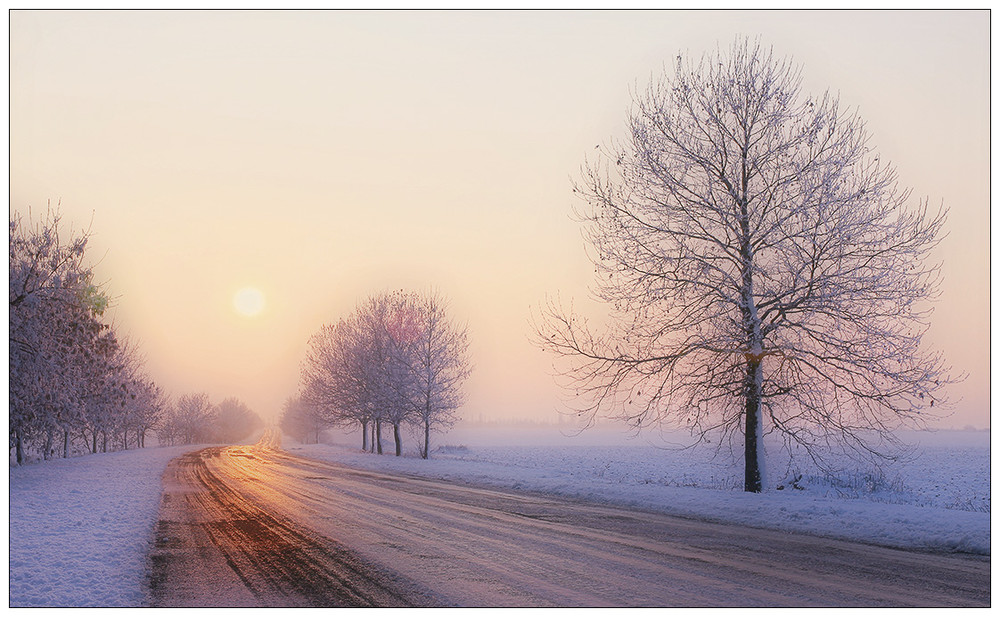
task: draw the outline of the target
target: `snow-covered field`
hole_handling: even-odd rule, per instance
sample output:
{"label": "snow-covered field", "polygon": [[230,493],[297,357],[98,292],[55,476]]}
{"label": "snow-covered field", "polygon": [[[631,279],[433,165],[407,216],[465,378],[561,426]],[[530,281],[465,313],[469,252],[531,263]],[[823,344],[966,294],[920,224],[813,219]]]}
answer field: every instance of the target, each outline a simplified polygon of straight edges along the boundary
{"label": "snow-covered field", "polygon": [[[632,437],[615,430],[594,430],[568,437],[555,427],[501,429],[461,429],[437,438],[439,445],[431,460],[420,460],[411,452],[400,458],[359,453],[356,436],[334,437],[335,445],[300,445],[286,437],[285,448],[301,455],[362,467],[384,469],[515,489],[536,491],[693,517],[792,531],[798,531],[904,548],[990,554],[990,436],[984,431],[917,432],[901,434],[904,441],[918,446],[916,459],[886,466],[881,472],[845,466],[845,471],[829,477],[814,469],[791,466],[780,455],[768,460],[771,490],[759,495],[742,493],[742,463],[725,454],[714,456],[711,448],[682,449],[668,445],[680,436]],[[785,481],[800,474],[799,491]],[[773,490],[781,483],[785,490]]]}
{"label": "snow-covered field", "polygon": [[[459,429],[436,439],[441,445],[430,460],[417,459],[412,451],[400,458],[360,453],[355,434],[341,438],[342,444],[301,445],[286,436],[283,447],[296,454],[367,468],[391,470],[521,490],[537,491],[704,518],[842,537],[894,546],[990,553],[990,496],[989,433],[980,432],[918,433],[909,438],[921,440],[923,455],[912,463],[887,470],[881,478],[859,471],[846,473],[837,481],[804,475],[805,490],[773,490],[758,496],[738,491],[739,469],[700,450],[678,451],[616,434],[593,432],[567,439],[551,429],[528,430]],[[146,554],[159,507],[160,477],[169,460],[192,447],[147,449],[43,462],[10,470],[10,606],[142,606],[145,601]]]}

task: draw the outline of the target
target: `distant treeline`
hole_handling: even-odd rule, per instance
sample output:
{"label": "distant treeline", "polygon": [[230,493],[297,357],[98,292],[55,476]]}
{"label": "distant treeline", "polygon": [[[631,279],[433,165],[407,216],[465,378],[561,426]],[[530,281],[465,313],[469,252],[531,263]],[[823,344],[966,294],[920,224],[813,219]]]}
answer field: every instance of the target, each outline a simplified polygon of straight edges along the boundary
{"label": "distant treeline", "polygon": [[173,445],[203,443],[231,443],[243,440],[264,426],[263,420],[238,398],[228,398],[216,405],[211,404],[208,394],[200,393],[180,396],[175,405],[169,406],[162,415],[156,431],[162,445]]}

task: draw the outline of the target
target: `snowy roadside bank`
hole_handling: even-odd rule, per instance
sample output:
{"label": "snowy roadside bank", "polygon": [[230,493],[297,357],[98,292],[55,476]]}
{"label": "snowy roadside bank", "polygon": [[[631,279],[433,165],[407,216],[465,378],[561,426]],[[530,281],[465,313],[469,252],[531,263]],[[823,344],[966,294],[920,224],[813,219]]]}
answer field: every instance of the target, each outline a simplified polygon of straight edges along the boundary
{"label": "snowy roadside bank", "polygon": [[13,607],[38,606],[52,607],[117,606],[136,607],[145,604],[147,550],[159,509],[162,473],[171,458],[204,446],[184,446],[145,449],[54,460],[9,469],[9,604]]}
{"label": "snowy roadside bank", "polygon": [[[894,494],[892,485],[866,498],[839,498],[815,489],[770,491],[758,495],[710,487],[709,475],[717,472],[706,465],[670,469],[671,457],[634,447],[606,448],[588,446],[532,447],[444,447],[428,461],[413,457],[376,456],[345,445],[303,445],[286,436],[283,448],[294,454],[366,469],[390,471],[485,485],[499,488],[531,491],[715,521],[794,532],[801,532],[900,548],[990,555],[990,534],[988,444],[984,453],[986,466],[972,489],[986,492],[985,496],[960,497],[967,500],[982,499],[987,511],[974,511],[945,507],[923,495],[905,491]],[[966,459],[967,466],[977,464]]]}

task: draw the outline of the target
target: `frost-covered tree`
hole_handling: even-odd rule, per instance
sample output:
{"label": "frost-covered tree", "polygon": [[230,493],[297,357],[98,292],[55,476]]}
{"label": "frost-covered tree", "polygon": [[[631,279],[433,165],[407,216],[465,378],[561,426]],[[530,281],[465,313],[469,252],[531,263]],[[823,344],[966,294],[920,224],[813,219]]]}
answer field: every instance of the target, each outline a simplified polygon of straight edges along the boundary
{"label": "frost-covered tree", "polygon": [[160,416],[154,428],[158,443],[161,445],[173,446],[179,443],[180,435],[180,428],[176,418],[176,406],[171,398],[164,396],[161,400],[161,409]]}
{"label": "frost-covered tree", "polygon": [[135,383],[137,394],[137,409],[135,414],[133,427],[136,432],[136,445],[140,448],[146,447],[146,436],[150,430],[155,430],[161,423],[164,413],[169,407],[170,403],[168,395],[148,377],[142,376]]}
{"label": "frost-covered tree", "polygon": [[357,342],[357,328],[353,317],[342,319],[335,325],[325,325],[310,338],[306,355],[301,367],[301,405],[290,411],[289,422],[326,426],[359,424],[362,432],[362,450],[368,450],[369,425],[373,424],[374,406],[365,378],[366,372]]}
{"label": "frost-covered tree", "polygon": [[[402,292],[375,294],[360,302],[352,313],[334,326],[324,326],[311,339],[302,370],[302,399],[324,412],[331,423],[348,425],[356,422],[362,424],[363,446],[382,454],[382,424],[388,424],[392,427],[396,456],[402,453],[401,425],[408,419],[407,382],[410,377],[405,357],[410,341],[399,322],[408,318],[408,298]],[[371,432],[370,447],[367,442],[369,428]]]}
{"label": "frost-covered tree", "polygon": [[415,420],[422,434],[420,453],[423,458],[429,458],[431,430],[450,428],[456,420],[455,412],[462,405],[464,398],[462,387],[471,370],[467,328],[455,322],[448,314],[448,304],[446,299],[435,290],[426,295],[414,298],[414,336],[411,350],[407,358],[412,374],[412,382],[409,388],[409,398]]}
{"label": "frost-covered tree", "polygon": [[114,450],[116,434],[122,431],[126,423],[122,417],[131,412],[127,383],[130,377],[138,368],[133,348],[127,345],[123,346],[109,328],[95,341],[83,374],[81,403],[86,427],[83,437],[89,437],[88,447],[92,453],[108,451],[109,441]]}
{"label": "frost-covered tree", "polygon": [[301,374],[301,400],[331,423],[345,425],[360,423],[363,435],[362,447],[382,454],[381,431],[384,422],[392,427],[396,456],[402,455],[402,426],[410,424],[420,425],[424,432],[422,455],[426,457],[431,428],[450,426],[454,419],[453,412],[461,404],[461,384],[468,373],[467,344],[465,330],[456,326],[448,319],[444,300],[435,293],[427,297],[397,291],[374,294],[358,304],[354,311],[335,325],[325,325],[310,339]]}
{"label": "frost-covered tree", "polygon": [[[105,422],[111,427],[111,431],[120,444],[121,448],[127,450],[132,443],[139,448],[140,436],[140,424],[144,423],[146,416],[157,413],[152,407],[158,402],[156,387],[143,373],[142,360],[137,345],[126,340],[116,347],[116,353],[103,381],[105,386],[105,396],[101,403],[105,417]],[[130,436],[134,438],[134,442],[130,442]]]}
{"label": "frost-covered tree", "polygon": [[141,446],[143,431],[156,421],[158,389],[143,372],[136,347],[120,340],[113,327],[102,320],[108,305],[108,294],[93,282],[94,273],[84,259],[88,234],[64,231],[59,214],[49,208],[44,216],[34,221],[12,212],[9,230],[9,346],[10,444],[18,464],[25,462],[28,449],[47,458],[60,453],[67,458],[76,447],[94,452],[137,444]]}
{"label": "frost-covered tree", "polygon": [[81,340],[93,330],[83,302],[89,292],[91,271],[84,263],[87,233],[70,233],[68,239],[60,231],[60,216],[50,208],[43,219],[26,221],[18,214],[12,213],[9,226],[9,409],[10,440],[18,465],[24,461],[27,443],[44,439],[43,452],[46,458],[52,453],[53,434],[61,428],[68,429],[70,412],[77,407],[76,373],[81,366],[73,361],[82,349]]}
{"label": "frost-covered tree", "polygon": [[217,408],[211,404],[208,393],[184,394],[178,398],[170,416],[167,421],[167,433],[173,436],[173,443],[184,444],[206,443],[213,441],[215,437],[214,425],[217,417]]}
{"label": "frost-covered tree", "polygon": [[302,409],[305,405],[301,397],[289,397],[284,402],[278,424],[279,428],[284,434],[292,437],[303,443],[307,443],[309,432],[304,421],[302,421],[303,416]]}
{"label": "frost-covered tree", "polygon": [[69,232],[68,240],[60,230],[61,217],[57,211],[50,208],[42,219],[25,221],[20,214],[12,212],[9,224],[9,305],[12,310],[40,300],[76,304],[85,299],[94,299],[96,312],[101,313],[107,304],[107,300],[92,283],[93,273],[84,260],[89,234],[85,232]]}
{"label": "frost-covered tree", "polygon": [[375,411],[376,441],[381,454],[380,431],[381,422],[392,426],[395,456],[402,456],[401,427],[409,420],[412,410],[408,396],[413,387],[414,376],[410,365],[419,326],[412,296],[400,292],[374,294],[356,308],[358,343],[362,361],[362,368],[372,396]]}
{"label": "frost-covered tree", "polygon": [[679,55],[673,77],[665,76],[635,100],[626,141],[601,150],[599,161],[588,163],[575,189],[590,207],[580,212],[594,256],[597,296],[614,308],[608,332],[595,335],[583,319],[551,302],[543,312],[538,339],[567,362],[563,369],[580,401],[578,414],[609,414],[639,427],[663,423],[686,425],[701,438],[720,431],[728,442],[743,441],[746,491],[762,491],[763,434],[777,432],[790,450],[800,448],[821,465],[832,448],[875,460],[896,455],[893,427],[920,424],[944,402],[942,389],[951,380],[940,356],[920,345],[940,279],[938,265],[928,261],[945,221],[946,212],[929,213],[925,202],[910,208],[908,191],[898,189],[896,173],[869,145],[869,135],[857,113],[842,111],[835,97],[802,94],[799,69],[751,41],[737,41],[729,51],[706,55],[697,64]]}
{"label": "frost-covered tree", "polygon": [[41,219],[25,221],[19,214],[12,213],[9,229],[9,353],[10,441],[18,464],[24,462],[26,445],[30,443],[47,459],[56,453],[56,438],[61,442],[62,456],[68,456],[73,435],[86,429],[85,405],[110,393],[105,387],[105,351],[114,338],[108,326],[99,321],[108,304],[107,297],[93,282],[93,272],[84,260],[88,234],[61,231],[59,214],[51,209]]}

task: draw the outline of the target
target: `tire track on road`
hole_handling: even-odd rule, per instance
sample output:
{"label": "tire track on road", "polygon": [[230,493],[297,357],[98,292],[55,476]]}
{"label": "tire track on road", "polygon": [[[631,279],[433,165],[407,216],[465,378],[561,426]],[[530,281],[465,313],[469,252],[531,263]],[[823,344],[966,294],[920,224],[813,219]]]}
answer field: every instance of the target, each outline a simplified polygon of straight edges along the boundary
{"label": "tire track on road", "polygon": [[247,455],[233,448],[212,448],[184,455],[172,461],[164,477],[165,490],[151,558],[150,586],[153,606],[415,606],[439,604],[429,594],[391,572],[365,562],[345,546],[275,516],[256,505],[212,470],[212,461]]}

